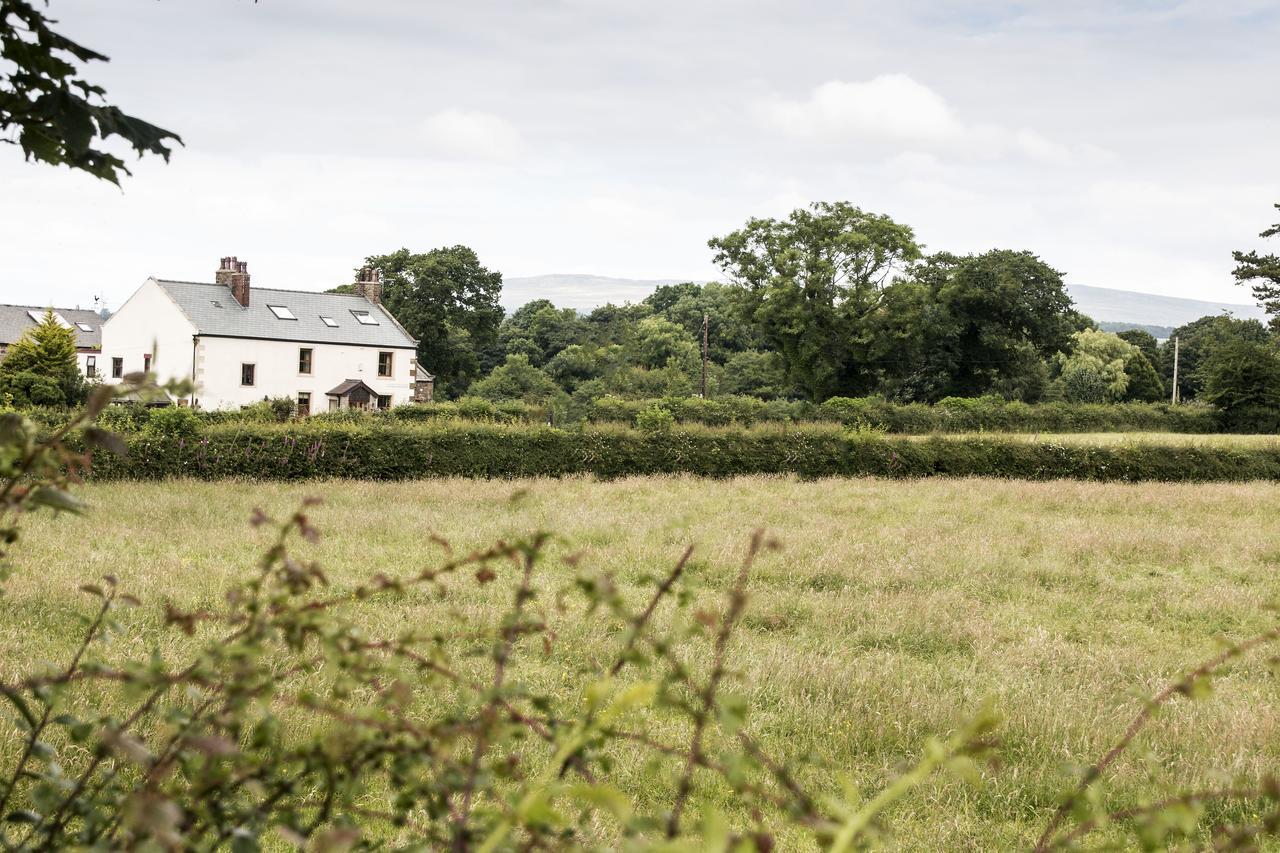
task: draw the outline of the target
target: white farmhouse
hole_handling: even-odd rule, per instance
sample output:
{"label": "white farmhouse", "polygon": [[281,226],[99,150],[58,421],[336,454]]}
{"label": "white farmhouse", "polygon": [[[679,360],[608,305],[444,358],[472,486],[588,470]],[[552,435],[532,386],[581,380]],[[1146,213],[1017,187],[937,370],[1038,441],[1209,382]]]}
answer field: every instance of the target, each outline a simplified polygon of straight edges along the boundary
{"label": "white farmhouse", "polygon": [[221,260],[213,284],[149,278],[102,327],[102,353],[98,372],[107,383],[119,383],[126,374],[148,370],[161,382],[177,379],[193,380],[197,391],[177,403],[209,409],[237,408],[266,398],[286,396],[295,400],[300,415],[347,407],[383,408],[416,400],[430,400],[433,378],[415,364],[416,342],[381,303],[382,285],[379,270],[362,269],[350,295],[251,287],[247,263],[228,256]]}

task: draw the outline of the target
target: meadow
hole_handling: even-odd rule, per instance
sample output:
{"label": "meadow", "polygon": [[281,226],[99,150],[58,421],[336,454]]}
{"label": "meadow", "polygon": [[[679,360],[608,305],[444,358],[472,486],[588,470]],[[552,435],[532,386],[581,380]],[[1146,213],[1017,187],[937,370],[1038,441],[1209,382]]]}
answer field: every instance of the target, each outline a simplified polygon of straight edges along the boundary
{"label": "meadow", "polygon": [[[640,596],[641,579],[670,567],[689,543],[696,547],[687,573],[699,599],[715,603],[733,580],[752,530],[762,526],[782,547],[761,557],[750,578],[748,612],[731,651],[734,689],[749,701],[748,728],[777,754],[813,760],[809,782],[834,787],[839,773],[871,793],[918,755],[928,736],[953,731],[989,700],[1003,714],[997,763],[984,769],[979,785],[942,774],[892,807],[886,819],[902,849],[1029,848],[1076,772],[1114,743],[1147,696],[1218,649],[1220,638],[1241,639],[1275,624],[1267,605],[1280,598],[1280,547],[1272,522],[1280,508],[1280,487],[1269,484],[1114,484],[958,479],[920,480],[741,478],[648,477],[601,482],[588,480],[254,483],[246,481],[90,484],[79,491],[91,509],[82,517],[32,515],[13,555],[16,569],[0,599],[0,680],[73,650],[78,615],[91,607],[77,585],[109,572],[145,604],[127,616],[121,649],[141,657],[156,643],[168,651],[188,641],[160,626],[159,604],[168,599],[189,606],[217,600],[226,584],[253,571],[268,536],[247,523],[255,507],[284,516],[310,494],[325,498],[312,515],[324,538],[304,551],[320,561],[335,587],[351,587],[375,571],[404,576],[438,560],[437,535],[462,551],[540,528],[559,535],[537,583],[548,594],[569,585],[577,572],[611,570],[623,591]],[[1277,686],[1262,655],[1233,664],[1209,700],[1176,702],[1113,768],[1109,790],[1116,805],[1272,771],[1280,754]],[[482,620],[508,600],[510,577],[481,589],[467,588],[445,604],[426,594],[361,604],[358,616],[370,636],[392,636],[404,625],[429,623],[446,606]],[[570,684],[575,665],[606,654],[617,640],[564,612],[551,654],[536,657],[534,679]],[[616,772],[624,790],[646,776],[623,762]],[[1251,815],[1248,804],[1218,808],[1212,817],[1228,820]],[[637,798],[669,795],[660,790],[630,790]],[[13,749],[13,738],[3,731],[0,752]]]}

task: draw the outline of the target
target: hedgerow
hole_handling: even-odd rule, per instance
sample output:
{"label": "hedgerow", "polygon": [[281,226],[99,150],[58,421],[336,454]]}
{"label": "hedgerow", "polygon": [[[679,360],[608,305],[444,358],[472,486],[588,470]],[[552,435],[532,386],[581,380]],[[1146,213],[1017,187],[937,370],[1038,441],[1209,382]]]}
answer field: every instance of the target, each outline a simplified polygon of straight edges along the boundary
{"label": "hedgerow", "polygon": [[589,475],[605,478],[657,474],[688,474],[717,477],[763,474],[792,474],[807,478],[872,476],[900,478],[939,476],[983,476],[1036,480],[1064,478],[1106,481],[1227,481],[1280,479],[1280,447],[1183,446],[1141,443],[1104,446],[983,436],[910,438],[824,425],[716,429],[686,426],[650,431],[608,425],[570,431],[543,426],[462,423],[441,425],[350,424],[302,422],[284,425],[209,426],[193,438],[145,432],[123,435],[127,455],[97,454],[92,474],[95,479],[236,478],[299,480],[335,477],[392,480],[438,477],[508,478]]}

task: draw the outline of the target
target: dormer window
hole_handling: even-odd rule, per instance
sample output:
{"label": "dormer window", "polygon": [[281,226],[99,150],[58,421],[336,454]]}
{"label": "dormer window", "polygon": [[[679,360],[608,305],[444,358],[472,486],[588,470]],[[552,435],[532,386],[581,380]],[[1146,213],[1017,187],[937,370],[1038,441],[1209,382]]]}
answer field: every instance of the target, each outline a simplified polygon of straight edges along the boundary
{"label": "dormer window", "polygon": [[274,314],[277,319],[286,320],[297,320],[297,318],[290,309],[285,306],[277,305],[268,305],[269,310]]}
{"label": "dormer window", "polygon": [[367,311],[357,310],[352,310],[351,313],[360,324],[365,325],[379,325],[378,320]]}
{"label": "dormer window", "polygon": [[328,316],[320,315],[321,321],[328,327],[333,328],[337,328],[338,324],[334,318]]}

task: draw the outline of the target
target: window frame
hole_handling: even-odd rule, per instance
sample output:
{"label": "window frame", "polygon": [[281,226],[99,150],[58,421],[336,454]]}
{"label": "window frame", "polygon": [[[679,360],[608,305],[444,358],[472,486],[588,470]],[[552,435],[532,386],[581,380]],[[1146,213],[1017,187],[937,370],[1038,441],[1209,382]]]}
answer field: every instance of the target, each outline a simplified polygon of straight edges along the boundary
{"label": "window frame", "polygon": [[144,373],[149,373],[151,369],[152,357],[152,353],[144,353],[143,358],[143,369]]}
{"label": "window frame", "polygon": [[92,333],[94,329],[91,325],[81,322],[77,321],[75,325],[80,331],[88,333]]}
{"label": "window frame", "polygon": [[377,410],[383,410],[391,408],[391,395],[387,394],[388,395],[375,395]]}
{"label": "window frame", "polygon": [[[241,363],[241,387],[256,387],[256,363]],[[248,382],[245,381],[246,375],[246,368],[248,369],[247,373],[249,380]]]}
{"label": "window frame", "polygon": [[267,304],[267,307],[278,320],[297,321],[298,317],[287,306],[279,305]]}
{"label": "window frame", "polygon": [[[298,391],[294,400],[297,413],[300,417],[304,416],[309,417],[311,413],[311,403],[312,393],[308,391]],[[304,406],[304,397],[305,399],[305,409]]]}
{"label": "window frame", "polygon": [[318,315],[323,324],[328,328],[338,328],[339,326],[337,320],[333,317],[325,315]]}
{"label": "window frame", "polygon": [[[381,378],[390,378],[394,376],[394,351],[378,351],[377,377]],[[383,358],[386,357],[387,370],[383,373]]]}
{"label": "window frame", "polygon": [[112,357],[111,378],[123,378],[123,357]]}
{"label": "window frame", "polygon": [[[313,375],[314,369],[314,347],[300,347],[298,351],[298,374],[304,376],[309,376]],[[306,369],[303,369],[304,353]]]}
{"label": "window frame", "polygon": [[359,324],[365,326],[376,326],[380,325],[378,319],[373,316],[372,312],[364,310],[350,309],[350,312]]}
{"label": "window frame", "polygon": [[96,378],[96,355],[86,355],[86,378]]}

